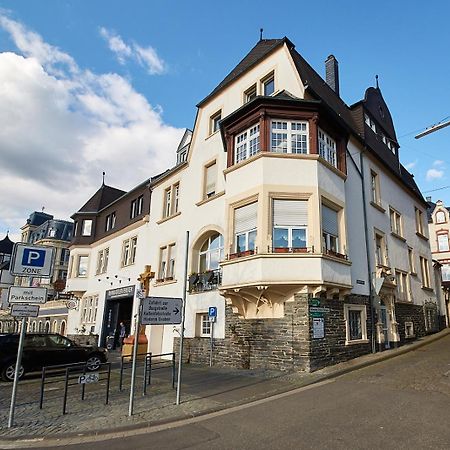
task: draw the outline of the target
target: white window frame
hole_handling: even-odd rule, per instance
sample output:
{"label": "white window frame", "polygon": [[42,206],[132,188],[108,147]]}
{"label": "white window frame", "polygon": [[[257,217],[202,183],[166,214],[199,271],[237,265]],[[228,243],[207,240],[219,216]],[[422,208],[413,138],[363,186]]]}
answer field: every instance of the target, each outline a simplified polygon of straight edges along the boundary
{"label": "white window frame", "polygon": [[124,267],[132,265],[135,263],[137,246],[137,236],[133,236],[123,241],[122,246],[122,250],[121,267]]}
{"label": "white window frame", "polygon": [[389,211],[390,217],[390,224],[391,232],[397,235],[402,237],[403,235],[402,217],[401,213],[394,209],[395,208],[390,207]]}
{"label": "white window frame", "polygon": [[335,139],[334,139],[328,134],[320,128],[318,130],[318,144],[319,156],[326,160],[331,165],[336,168],[338,167],[337,160],[337,144]]}
{"label": "white window frame", "polygon": [[96,274],[97,275],[105,273],[107,270],[109,255],[109,247],[103,249],[98,251],[97,261]]}
{"label": "white window frame", "polygon": [[168,187],[164,190],[163,209],[163,218],[167,218],[173,216],[179,212],[179,202],[180,182],[178,182]]}
{"label": "white window frame", "polygon": [[220,110],[210,116],[210,135],[211,135],[220,130],[220,121],[222,117],[222,110]]}
{"label": "white window frame", "polygon": [[92,296],[84,297],[81,302],[81,306],[80,325],[90,325],[88,326],[94,325],[95,327],[98,311],[98,303],[99,295],[94,295]]}
{"label": "white window frame", "polygon": [[[260,80],[261,88],[261,92],[263,96],[271,96],[276,92],[275,79],[275,74],[276,73],[272,72],[268,74],[265,77]],[[273,90],[272,92],[267,94],[266,91],[266,86],[272,82],[273,84]]]}
{"label": "white window frame", "polygon": [[[449,238],[448,232],[442,232],[436,234],[437,244],[437,248],[439,252],[448,252],[450,251],[450,247]],[[445,242],[443,242],[439,239],[443,237],[444,239],[445,237]]]}
{"label": "white window frame", "polygon": [[430,274],[428,258],[424,257],[425,256],[419,256],[421,269],[422,283],[422,287],[425,288],[431,288],[430,278]]}
{"label": "white window frame", "polygon": [[399,300],[404,301],[411,301],[410,282],[408,273],[396,269],[395,274],[397,289],[397,295]]}
{"label": "white window frame", "polygon": [[[374,234],[375,248],[375,261],[377,266],[382,266],[386,267],[387,265],[387,254],[386,239],[384,234],[376,230],[375,230]],[[377,242],[377,238],[380,238],[381,244],[380,248],[381,254],[379,254],[378,249]]]}
{"label": "white window frame", "polygon": [[[76,277],[79,278],[85,278],[88,276],[89,266],[89,255],[77,255],[76,260]],[[86,265],[86,270],[85,274],[80,274],[80,264],[83,258],[83,261],[85,257]]]}
{"label": "white window frame", "polygon": [[365,112],[364,115],[364,119],[366,124],[371,128],[374,133],[377,133],[377,128],[375,123]]}
{"label": "white window frame", "polygon": [[423,216],[423,213],[419,208],[415,207],[415,211],[416,227],[416,232],[423,236],[424,236]]}
{"label": "white window frame", "polygon": [[249,102],[254,99],[257,95],[257,85],[255,84],[251,86],[244,92],[244,104]]}
{"label": "white window frame", "polygon": [[[368,343],[367,330],[367,309],[365,305],[348,304],[344,304],[344,315],[346,327],[346,345],[358,344],[363,343]],[[351,329],[350,320],[350,311],[356,311],[360,312],[361,322],[361,339],[352,339],[350,333]]]}
{"label": "white window frame", "polygon": [[[274,153],[291,154],[309,154],[310,150],[309,145],[309,125],[308,121],[302,120],[287,120],[274,118],[270,122],[270,152]],[[304,144],[304,148],[298,149],[294,148],[294,142],[300,137],[300,141]],[[281,136],[280,140],[274,136]],[[275,143],[279,141],[276,145]],[[281,145],[283,143],[286,145]]]}
{"label": "white window frame", "polygon": [[197,317],[198,335],[200,337],[210,337],[211,335],[211,322],[209,321],[209,317],[207,312],[203,312],[201,313],[197,313]]}
{"label": "white window frame", "polygon": [[93,219],[84,219],[82,222],[82,236],[92,236]]}
{"label": "white window frame", "polygon": [[105,230],[106,232],[111,230],[115,228],[116,220],[116,211],[112,212],[108,215],[106,217]]}
{"label": "white window frame", "polygon": [[216,194],[217,188],[217,164],[215,160],[205,165],[204,171],[204,199],[210,198]]}
{"label": "white window frame", "polygon": [[[447,218],[445,212],[441,210],[440,210],[435,213],[435,220],[436,224],[440,224],[445,223],[447,222]],[[439,220],[438,218],[441,214],[443,216],[443,220]]]}
{"label": "white window frame", "polygon": [[372,199],[373,203],[378,204],[376,205],[381,205],[380,191],[379,182],[379,176],[375,171],[371,170],[371,183]]}
{"label": "white window frame", "polygon": [[409,270],[410,274],[416,274],[416,268],[415,259],[414,250],[412,247],[408,247],[408,254]]}
{"label": "white window frame", "polygon": [[235,162],[236,164],[251,157],[255,155],[261,151],[260,144],[260,126],[258,122],[244,131],[235,136]]}
{"label": "white window frame", "polygon": [[[223,236],[219,233],[214,233],[206,239],[201,247],[202,249],[206,242],[208,243],[207,249],[199,252],[198,269],[199,272],[203,272],[203,269],[201,269],[201,261],[203,256],[205,260],[205,267],[204,271],[216,270],[219,269],[219,264],[216,268],[211,266],[211,255],[216,254],[219,262],[223,260],[224,256],[224,241]],[[211,242],[218,237],[219,239],[219,246],[216,248],[211,248]]]}
{"label": "white window frame", "polygon": [[162,281],[175,279],[176,255],[176,243],[171,243],[160,247],[159,259],[158,274],[158,281],[162,282]]}

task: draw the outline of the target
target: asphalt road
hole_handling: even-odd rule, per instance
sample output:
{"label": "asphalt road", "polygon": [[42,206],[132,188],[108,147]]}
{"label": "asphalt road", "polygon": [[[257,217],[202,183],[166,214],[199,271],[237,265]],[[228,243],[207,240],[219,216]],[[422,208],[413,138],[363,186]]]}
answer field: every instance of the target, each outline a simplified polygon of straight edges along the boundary
{"label": "asphalt road", "polygon": [[243,449],[419,449],[450,449],[450,335],[440,340],[407,354],[343,376],[327,383],[273,400],[268,399],[256,405],[243,407],[233,412],[199,420],[195,423],[155,432],[88,444],[64,446],[66,450],[93,448],[97,450],[138,449],[176,450],[181,449]]}

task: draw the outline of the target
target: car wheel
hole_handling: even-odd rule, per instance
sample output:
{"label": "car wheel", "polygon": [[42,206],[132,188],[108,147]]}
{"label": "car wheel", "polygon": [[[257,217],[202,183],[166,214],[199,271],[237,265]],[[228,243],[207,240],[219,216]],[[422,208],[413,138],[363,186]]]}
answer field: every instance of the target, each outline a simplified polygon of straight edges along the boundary
{"label": "car wheel", "polygon": [[98,355],[91,355],[86,362],[86,369],[90,371],[93,371],[98,370],[102,363],[102,361]]}
{"label": "car wheel", "polygon": [[[1,378],[5,381],[11,382],[14,381],[14,378],[16,366],[16,362],[15,361],[11,361],[4,366],[1,372]],[[23,365],[21,365],[19,372],[19,378],[20,380],[23,376],[25,372]]]}

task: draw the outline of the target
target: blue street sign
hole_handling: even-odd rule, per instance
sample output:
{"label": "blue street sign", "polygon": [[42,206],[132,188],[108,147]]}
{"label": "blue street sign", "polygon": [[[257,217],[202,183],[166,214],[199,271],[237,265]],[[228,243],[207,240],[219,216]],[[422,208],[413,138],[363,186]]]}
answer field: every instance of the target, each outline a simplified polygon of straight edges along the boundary
{"label": "blue street sign", "polygon": [[211,318],[216,318],[217,316],[217,307],[214,307],[210,306],[208,310],[208,316]]}
{"label": "blue street sign", "polygon": [[46,252],[43,250],[32,248],[24,248],[22,258],[22,265],[25,266],[39,267],[43,267],[45,262],[45,256]]}

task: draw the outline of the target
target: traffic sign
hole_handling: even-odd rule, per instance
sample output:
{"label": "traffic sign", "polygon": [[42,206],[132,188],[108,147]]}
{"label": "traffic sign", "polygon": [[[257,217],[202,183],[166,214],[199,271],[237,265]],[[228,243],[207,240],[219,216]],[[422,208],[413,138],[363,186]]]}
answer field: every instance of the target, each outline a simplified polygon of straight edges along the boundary
{"label": "traffic sign", "polygon": [[30,304],[45,304],[47,300],[47,289],[39,287],[28,287],[10,286],[8,293],[8,302],[11,304],[23,303]]}
{"label": "traffic sign", "polygon": [[55,250],[53,247],[32,245],[20,242],[15,244],[13,252],[12,261],[10,271],[12,275],[23,277],[31,277],[48,278],[52,276],[53,268],[54,254]]}
{"label": "traffic sign", "polygon": [[39,311],[39,305],[33,305],[17,303],[12,305],[11,314],[14,317],[26,318],[27,317],[38,317]]}
{"label": "traffic sign", "polygon": [[144,325],[154,325],[177,324],[181,323],[182,298],[158,297],[147,297],[142,300],[142,319],[141,323]]}
{"label": "traffic sign", "polygon": [[217,307],[210,306],[208,309],[208,313],[209,321],[211,322],[215,322],[217,317]]}

